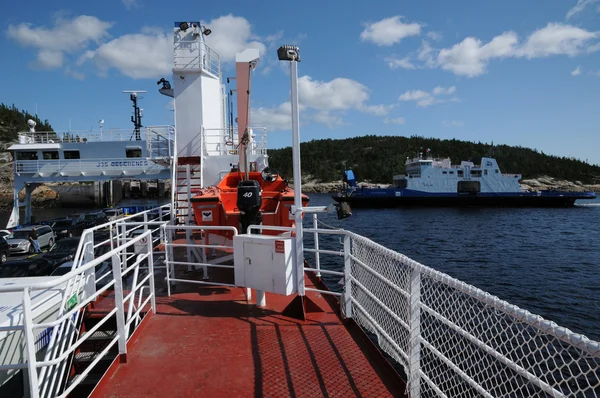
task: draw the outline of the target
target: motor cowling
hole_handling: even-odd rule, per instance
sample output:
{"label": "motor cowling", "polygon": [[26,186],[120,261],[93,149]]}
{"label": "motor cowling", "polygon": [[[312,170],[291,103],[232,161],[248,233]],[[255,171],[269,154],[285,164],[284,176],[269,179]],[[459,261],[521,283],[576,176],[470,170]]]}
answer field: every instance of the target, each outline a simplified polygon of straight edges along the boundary
{"label": "motor cowling", "polygon": [[262,219],[262,215],[260,211],[262,200],[261,188],[259,182],[255,180],[244,180],[239,183],[237,189],[237,206],[240,212],[240,221],[241,233],[247,233],[248,226],[254,224],[260,224]]}

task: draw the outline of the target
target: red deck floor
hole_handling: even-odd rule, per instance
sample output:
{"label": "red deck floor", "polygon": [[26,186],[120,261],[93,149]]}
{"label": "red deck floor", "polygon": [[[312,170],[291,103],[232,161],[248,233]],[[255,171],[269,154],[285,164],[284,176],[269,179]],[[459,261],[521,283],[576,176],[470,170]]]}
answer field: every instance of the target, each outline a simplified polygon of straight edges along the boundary
{"label": "red deck floor", "polygon": [[267,294],[267,307],[262,309],[247,301],[244,289],[225,287],[193,287],[186,292],[157,298],[157,313],[147,319],[139,335],[128,344],[127,364],[115,363],[93,393],[93,397],[348,397],[356,396],[369,397],[404,396],[404,383],[389,376],[389,367],[381,366],[381,358],[369,351],[363,341],[359,346],[353,337],[356,333],[346,327],[321,295],[313,293],[308,295],[324,312],[308,312],[306,322],[280,315],[292,298]]}

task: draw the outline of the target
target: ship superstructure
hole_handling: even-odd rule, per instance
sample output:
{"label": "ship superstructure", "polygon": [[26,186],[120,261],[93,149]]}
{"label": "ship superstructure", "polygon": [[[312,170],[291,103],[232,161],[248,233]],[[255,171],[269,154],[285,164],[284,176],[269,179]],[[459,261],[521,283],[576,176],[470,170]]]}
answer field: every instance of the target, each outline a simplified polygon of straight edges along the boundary
{"label": "ship superstructure", "polygon": [[[102,181],[110,184],[115,180],[167,180],[171,178],[170,165],[174,151],[174,139],[175,133],[173,125],[141,127],[141,114],[137,104],[137,93],[133,92],[129,97],[134,101],[135,117],[135,127],[129,130],[105,129],[90,131],[43,132],[35,130],[35,122],[29,120],[30,130],[18,134],[18,141],[7,149],[12,152],[14,160],[14,203],[10,221],[7,227],[11,228],[21,223],[26,224],[31,223],[31,194],[39,184],[46,183]],[[25,220],[19,220],[19,210],[21,206],[25,207]],[[24,188],[26,197],[22,203],[19,199],[19,194]]]}

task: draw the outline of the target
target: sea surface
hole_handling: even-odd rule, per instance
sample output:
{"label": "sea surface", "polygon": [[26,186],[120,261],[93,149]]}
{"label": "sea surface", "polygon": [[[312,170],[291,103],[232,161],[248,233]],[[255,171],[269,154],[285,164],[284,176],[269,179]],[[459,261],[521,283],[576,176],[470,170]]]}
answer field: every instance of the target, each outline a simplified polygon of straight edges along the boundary
{"label": "sea surface", "polygon": [[[486,208],[447,208],[353,209],[352,217],[338,221],[334,213],[319,214],[320,228],[334,227],[347,229],[406,255],[419,262],[486,291],[500,298],[600,342],[600,198],[590,201],[579,201],[574,208],[540,209]],[[58,208],[34,212],[37,221],[69,215],[74,209]],[[342,270],[341,257],[321,256],[322,268]],[[334,203],[329,194],[310,194],[310,205],[328,205]],[[341,249],[341,240],[337,237],[322,237],[320,245]],[[327,277],[326,281],[335,290],[339,278]],[[0,225],[4,226],[9,214],[0,214]],[[312,226],[312,219],[308,215],[305,220],[305,227]],[[308,233],[307,247],[312,247],[311,237]],[[77,209],[77,211],[92,211],[92,209]]]}
{"label": "sea surface", "polygon": [[[351,230],[426,265],[488,292],[500,298],[600,342],[600,199],[577,201],[575,208],[540,209],[500,208],[439,208],[353,209],[352,217],[338,221],[334,213],[319,214],[320,227],[329,226]],[[327,205],[333,202],[328,194],[310,194],[310,205]],[[339,259],[323,256],[321,260],[323,268],[341,268]],[[327,278],[329,284],[336,284],[336,278]],[[311,226],[311,220],[305,220],[305,227]],[[339,242],[332,242],[328,242],[341,247]]]}

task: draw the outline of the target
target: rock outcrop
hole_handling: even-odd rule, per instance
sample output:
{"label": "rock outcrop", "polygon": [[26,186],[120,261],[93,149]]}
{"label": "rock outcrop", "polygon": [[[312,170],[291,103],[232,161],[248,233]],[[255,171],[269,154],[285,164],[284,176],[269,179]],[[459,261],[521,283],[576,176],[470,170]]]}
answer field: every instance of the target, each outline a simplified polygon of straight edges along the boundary
{"label": "rock outcrop", "polygon": [[585,185],[578,181],[572,182],[570,181],[558,180],[552,177],[547,176],[543,176],[535,179],[525,179],[521,181],[521,186],[523,189],[534,190],[548,190],[565,191],[578,192],[589,191],[600,192],[600,184],[592,185]]}

